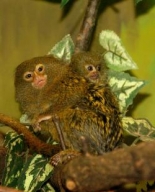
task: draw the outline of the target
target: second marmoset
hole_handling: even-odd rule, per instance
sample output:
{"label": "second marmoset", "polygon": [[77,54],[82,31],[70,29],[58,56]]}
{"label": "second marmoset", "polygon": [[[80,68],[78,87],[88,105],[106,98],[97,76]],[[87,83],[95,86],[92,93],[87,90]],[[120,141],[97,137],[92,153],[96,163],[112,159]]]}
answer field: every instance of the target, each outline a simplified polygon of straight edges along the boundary
{"label": "second marmoset", "polygon": [[73,54],[70,65],[73,71],[79,74],[79,75],[84,77],[90,81],[90,82],[95,83],[102,83],[102,84],[107,82],[106,75],[106,65],[101,55],[101,54],[93,52],[87,52],[84,51],[80,52]]}

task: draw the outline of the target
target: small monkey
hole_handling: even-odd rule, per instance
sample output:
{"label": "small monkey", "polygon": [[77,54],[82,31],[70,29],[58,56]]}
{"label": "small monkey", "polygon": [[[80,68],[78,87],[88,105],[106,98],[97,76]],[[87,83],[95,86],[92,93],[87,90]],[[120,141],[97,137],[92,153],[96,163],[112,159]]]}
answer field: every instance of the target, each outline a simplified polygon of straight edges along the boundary
{"label": "small monkey", "polygon": [[67,65],[64,65],[64,61],[58,59],[51,55],[52,56],[46,56],[36,57],[25,61],[18,65],[16,69],[15,76],[15,96],[18,103],[19,101],[22,112],[27,114],[37,128],[38,123],[44,120],[48,120],[51,116],[48,112],[52,113],[52,111],[56,112],[60,110],[69,105],[74,104],[80,97],[81,99],[81,94],[84,95],[87,85],[88,87],[86,80],[73,73]]}
{"label": "small monkey", "polygon": [[[50,115],[46,115],[40,116],[38,119],[38,114],[42,113],[48,108],[50,104],[45,102],[46,98],[42,98],[43,93],[45,88],[47,90],[54,78],[55,79],[58,75],[58,69],[59,71],[59,76],[65,72],[65,69],[63,70],[63,65],[61,61],[52,56],[40,56],[23,62],[19,65],[17,67],[15,73],[15,95],[16,101],[20,103],[20,107],[23,113],[27,114],[29,119],[32,120],[35,129],[36,126],[36,132],[39,128],[38,124],[42,121],[51,118],[51,116]],[[61,65],[62,66],[62,70],[59,70]],[[50,65],[52,62],[52,68]]]}
{"label": "small monkey", "polygon": [[[85,100],[77,105],[78,107],[83,108],[86,106],[90,108],[95,111],[99,115],[107,117],[109,113],[109,117],[106,121],[107,124],[111,124],[112,127],[112,123],[115,128],[121,129],[121,125],[120,114],[119,108],[118,101],[116,97],[112,92],[110,87],[108,83],[107,70],[107,68],[101,54],[93,52],[85,52],[83,51],[81,52],[76,53],[72,56],[70,65],[73,71],[89,80],[90,84],[89,89],[86,95],[85,96]],[[117,131],[115,136],[113,135],[114,138],[118,137],[116,136],[122,138],[120,130],[119,136]],[[110,113],[112,114],[114,115],[110,115]],[[105,127],[106,129],[106,124]]]}
{"label": "small monkey", "polygon": [[104,83],[107,81],[106,70],[107,72],[106,66],[100,54],[93,52],[86,52],[82,51],[84,52],[79,52],[74,54],[71,59],[71,63],[70,64],[73,71],[84,77],[90,81],[90,82],[94,83],[98,83],[100,82]]}

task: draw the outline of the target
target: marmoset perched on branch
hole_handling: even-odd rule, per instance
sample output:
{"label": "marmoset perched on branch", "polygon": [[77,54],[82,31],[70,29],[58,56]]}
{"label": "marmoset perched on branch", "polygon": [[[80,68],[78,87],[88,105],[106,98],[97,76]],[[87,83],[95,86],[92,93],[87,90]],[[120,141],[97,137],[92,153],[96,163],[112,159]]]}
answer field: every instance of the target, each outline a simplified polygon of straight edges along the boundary
{"label": "marmoset perched on branch", "polygon": [[[20,105],[24,113],[28,114],[32,120],[37,118],[40,122],[40,126],[48,125],[54,140],[59,141],[59,137],[52,119],[52,116],[56,114],[58,116],[64,137],[66,148],[81,150],[82,146],[80,139],[82,135],[88,142],[88,152],[96,154],[100,154],[113,149],[121,143],[122,139],[122,127],[118,103],[107,82],[99,84],[93,83],[87,78],[78,74],[79,73],[73,70],[72,65],[65,65],[62,61],[51,56],[45,56],[41,57],[37,57],[22,63],[17,67],[15,77],[16,98]],[[45,122],[41,120],[47,120]]]}
{"label": "marmoset perched on branch", "polygon": [[[108,134],[109,138],[114,137],[112,138],[122,137],[122,133],[120,127],[122,127],[122,124],[120,120],[120,115],[118,102],[116,97],[112,91],[108,83],[107,68],[104,60],[101,54],[93,52],[87,52],[84,51],[76,53],[72,56],[70,65],[73,71],[80,75],[78,76],[84,77],[90,82],[89,87],[84,99],[78,104],[78,107],[80,107],[84,108],[84,106],[88,106],[104,119],[104,116],[106,120],[104,122],[107,129]],[[108,127],[115,127],[115,134],[109,131],[108,133]]]}

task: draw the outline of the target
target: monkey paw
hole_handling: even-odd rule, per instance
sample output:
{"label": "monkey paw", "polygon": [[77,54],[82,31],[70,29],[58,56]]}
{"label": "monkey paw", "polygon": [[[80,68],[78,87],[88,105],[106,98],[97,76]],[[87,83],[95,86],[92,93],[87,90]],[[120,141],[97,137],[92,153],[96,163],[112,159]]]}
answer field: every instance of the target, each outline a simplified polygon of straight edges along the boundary
{"label": "monkey paw", "polygon": [[70,160],[80,155],[81,155],[81,153],[75,150],[70,149],[66,149],[66,150],[61,151],[55,155],[51,157],[50,161],[51,165],[56,166],[60,164],[64,164],[68,162]]}
{"label": "monkey paw", "polygon": [[41,130],[40,122],[45,121],[51,119],[51,115],[41,115],[39,116],[32,121],[35,123],[32,123],[33,128],[34,132],[42,131]]}

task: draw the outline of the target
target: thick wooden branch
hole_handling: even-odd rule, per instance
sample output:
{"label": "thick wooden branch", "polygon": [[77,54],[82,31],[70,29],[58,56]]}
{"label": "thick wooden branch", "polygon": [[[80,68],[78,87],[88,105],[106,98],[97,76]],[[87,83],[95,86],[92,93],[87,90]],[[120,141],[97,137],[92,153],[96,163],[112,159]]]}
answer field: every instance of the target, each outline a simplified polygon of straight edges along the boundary
{"label": "thick wooden branch", "polygon": [[2,179],[2,178],[5,165],[6,157],[7,153],[7,149],[4,147],[0,146],[0,184]]}
{"label": "thick wooden branch", "polygon": [[13,189],[14,188],[5,187],[0,185],[0,192],[23,192],[21,190]]}
{"label": "thick wooden branch", "polygon": [[56,169],[54,173],[53,177],[58,179],[51,179],[54,181],[54,185],[62,189],[66,189],[70,191],[79,191],[77,192],[87,191],[91,192],[107,190],[116,186],[120,186],[120,185],[137,181],[146,180],[155,180],[155,142],[145,142],[147,143],[142,143],[136,146],[122,149],[119,149],[112,152],[107,153],[102,156],[93,156],[89,155],[77,157],[69,162],[67,164]]}
{"label": "thick wooden branch", "polygon": [[17,120],[14,119],[8,116],[1,113],[0,114],[0,123],[4,124],[10,127],[14,130],[19,134],[23,134],[26,142],[30,148],[34,150],[35,152],[50,156],[51,156],[59,152],[61,149],[60,145],[54,145],[48,144],[44,142],[39,139],[32,133],[23,125]]}
{"label": "thick wooden branch", "polygon": [[97,18],[99,7],[101,0],[89,0],[84,19],[79,33],[76,40],[75,47],[75,52],[83,51],[87,51],[89,47],[92,37],[93,33],[93,30],[97,20]]}

